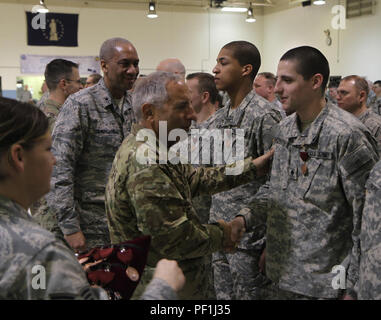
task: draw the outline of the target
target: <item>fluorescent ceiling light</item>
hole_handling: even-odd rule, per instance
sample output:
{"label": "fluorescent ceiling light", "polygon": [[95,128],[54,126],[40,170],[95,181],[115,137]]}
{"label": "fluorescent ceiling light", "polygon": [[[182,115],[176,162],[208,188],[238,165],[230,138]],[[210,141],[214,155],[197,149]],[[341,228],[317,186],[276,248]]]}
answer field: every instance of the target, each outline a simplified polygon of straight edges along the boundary
{"label": "fluorescent ceiling light", "polygon": [[326,4],[326,1],[324,0],[317,0],[313,1],[313,4],[316,5],[322,5]]}
{"label": "fluorescent ceiling light", "polygon": [[226,12],[246,12],[247,10],[247,8],[231,7],[224,7],[220,10]]}

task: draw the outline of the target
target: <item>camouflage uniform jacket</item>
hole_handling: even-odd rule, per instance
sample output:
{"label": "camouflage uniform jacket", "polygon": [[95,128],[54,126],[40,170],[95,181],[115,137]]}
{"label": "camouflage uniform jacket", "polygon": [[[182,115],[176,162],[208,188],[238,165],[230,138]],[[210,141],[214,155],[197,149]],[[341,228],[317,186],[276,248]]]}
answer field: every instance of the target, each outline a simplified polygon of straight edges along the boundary
{"label": "camouflage uniform jacket", "polygon": [[370,109],[367,109],[366,111],[361,114],[358,118],[368,129],[377,141],[378,149],[379,154],[381,155],[381,116]]}
{"label": "camouflage uniform jacket", "polygon": [[[32,214],[37,222],[43,227],[49,231],[54,233],[58,236],[63,236],[58,226],[56,217],[53,212],[49,210],[46,199],[47,198],[43,197],[32,205],[30,209]],[[54,128],[55,122],[59,113],[59,111],[62,105],[54,100],[49,99],[45,99],[40,106],[41,109],[45,114],[48,118],[50,132],[52,132]]]}
{"label": "camouflage uniform jacket", "polygon": [[381,300],[381,161],[379,161],[372,170],[366,185],[366,198],[363,213],[361,232],[361,255],[359,281],[359,299],[370,299]]}
{"label": "camouflage uniform jacket", "polygon": [[15,299],[19,300],[34,299],[90,299],[107,298],[106,293],[100,289],[91,289],[84,272],[71,250],[49,232],[37,225],[24,209],[18,204],[0,195],[0,299]]}
{"label": "camouflage uniform jacket", "polygon": [[57,159],[57,163],[53,170],[52,177],[52,190],[47,196],[49,208],[53,210],[57,217],[59,225],[65,236],[82,230],[85,235],[100,236],[104,238],[109,238],[104,205],[104,194],[108,176],[115,154],[125,137],[129,134],[132,124],[135,120],[132,108],[130,104],[130,95],[126,91],[126,98],[123,105],[123,112],[113,102],[112,96],[106,87],[103,78],[96,85],[82,90],[69,96],[60,110],[53,133],[53,153]]}
{"label": "camouflage uniform jacket", "polygon": [[[239,106],[228,115],[231,104],[230,99],[227,103],[224,108],[218,110],[208,122],[207,129],[234,129],[244,129],[244,145],[240,145],[234,137],[232,142],[233,148],[238,147],[243,148],[244,158],[251,156],[255,158],[262,155],[269,150],[273,142],[274,131],[282,117],[279,111],[269,102],[257,94],[252,90],[243,100]],[[210,221],[214,221],[221,219],[228,221],[232,220],[241,209],[250,203],[260,186],[266,181],[265,177],[251,182],[228,191],[213,195],[210,213]],[[239,248],[244,249],[261,249],[263,246],[263,238],[265,230],[265,225],[263,220],[259,219],[254,232],[247,233],[239,244]],[[228,141],[224,138],[223,145],[223,152],[225,152]],[[210,152],[212,156],[214,152],[212,144]],[[225,158],[224,161],[229,164],[231,162]]]}
{"label": "camouflage uniform jacket", "polygon": [[381,115],[381,97],[379,98],[378,98],[369,105],[369,109],[373,110],[376,114]]}
{"label": "camouflage uniform jacket", "polygon": [[[153,131],[145,129],[146,134],[149,138],[147,142],[137,141],[137,133],[142,127],[135,123],[132,133],[123,143],[117,153],[111,170],[106,190],[106,210],[109,229],[112,243],[117,243],[144,235],[151,235],[152,239],[147,265],[153,268],[161,258],[177,260],[187,279],[187,274],[201,268],[203,264],[203,257],[215,251],[222,249],[223,233],[219,225],[209,224],[201,224],[192,203],[192,197],[202,193],[211,193],[226,190],[241,183],[253,180],[255,176],[255,168],[250,158],[244,161],[244,175],[225,175],[225,167],[211,168],[201,167],[196,169],[190,164],[173,164],[169,162],[165,164],[157,164],[158,150],[157,145],[160,145]],[[145,147],[148,151],[148,156],[152,164],[144,164],[138,159]],[[187,281],[182,292],[189,292],[188,286],[197,286],[198,284]],[[181,297],[191,298],[190,294]]]}
{"label": "camouflage uniform jacket", "polygon": [[[359,239],[362,213],[365,197],[365,183],[371,169],[378,160],[376,142],[364,125],[350,114],[328,102],[319,115],[303,133],[299,131],[296,113],[281,121],[275,141],[275,150],[270,181],[263,186],[257,195],[259,200],[267,199],[268,207],[261,207],[267,212],[266,275],[283,290],[308,296],[322,298],[338,298],[338,291],[331,286],[335,273],[330,273],[335,265],[342,265],[346,271],[346,288],[350,294],[358,280],[360,249]],[[252,214],[244,214],[248,229],[251,224],[250,217],[255,216],[261,209],[256,200]],[[308,158],[303,161],[301,152],[308,152]],[[303,163],[307,168],[303,174]]]}
{"label": "camouflage uniform jacket", "polygon": [[62,106],[61,104],[53,100],[49,99],[47,99],[42,103],[40,107],[41,109],[45,114],[48,118],[49,122],[49,127],[51,132],[53,131],[55,122],[59,113],[59,111]]}
{"label": "camouflage uniform jacket", "polygon": [[284,110],[283,110],[281,102],[276,98],[276,99],[271,102],[269,102],[272,106],[272,108],[279,111],[282,117],[282,119],[286,117],[287,116]]}
{"label": "camouflage uniform jacket", "polygon": [[36,104],[37,107],[41,109],[45,102],[48,98],[50,94],[49,91],[46,91],[41,97],[39,101]]}

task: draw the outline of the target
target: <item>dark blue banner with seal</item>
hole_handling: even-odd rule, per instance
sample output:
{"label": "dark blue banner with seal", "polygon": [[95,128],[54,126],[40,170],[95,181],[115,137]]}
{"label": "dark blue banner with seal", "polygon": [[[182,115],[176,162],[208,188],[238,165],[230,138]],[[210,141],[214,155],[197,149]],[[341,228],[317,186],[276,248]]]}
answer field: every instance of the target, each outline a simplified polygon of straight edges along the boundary
{"label": "dark blue banner with seal", "polygon": [[33,46],[53,46],[78,47],[78,14],[48,13],[38,13],[26,12],[27,22],[27,44]]}

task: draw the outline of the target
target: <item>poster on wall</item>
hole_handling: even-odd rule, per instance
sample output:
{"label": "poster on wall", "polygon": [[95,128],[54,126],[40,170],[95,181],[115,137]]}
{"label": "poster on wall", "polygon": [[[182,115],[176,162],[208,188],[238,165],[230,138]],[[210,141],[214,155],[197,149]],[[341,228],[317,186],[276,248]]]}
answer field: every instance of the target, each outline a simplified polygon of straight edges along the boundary
{"label": "poster on wall", "polygon": [[51,61],[55,59],[63,59],[72,61],[79,64],[79,72],[81,76],[88,75],[94,73],[100,73],[100,63],[99,57],[95,56],[56,56],[38,55],[34,55],[22,54],[20,57],[20,68],[21,74],[29,74],[42,75],[44,74],[46,65]]}
{"label": "poster on wall", "polygon": [[27,44],[31,46],[53,46],[78,47],[78,14],[47,13],[38,13],[26,12],[27,26]]}

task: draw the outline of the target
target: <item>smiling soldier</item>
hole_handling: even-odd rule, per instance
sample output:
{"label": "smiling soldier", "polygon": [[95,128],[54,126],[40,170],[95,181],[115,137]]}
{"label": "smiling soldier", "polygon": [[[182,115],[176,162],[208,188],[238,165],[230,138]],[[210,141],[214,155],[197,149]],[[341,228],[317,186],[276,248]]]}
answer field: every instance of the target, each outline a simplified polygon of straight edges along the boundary
{"label": "smiling soldier", "polygon": [[57,159],[57,164],[52,175],[52,192],[47,196],[49,208],[56,214],[59,225],[67,241],[74,250],[79,251],[89,248],[109,243],[109,234],[107,226],[104,204],[104,195],[107,179],[115,154],[123,140],[129,133],[135,118],[130,102],[130,94],[126,91],[131,89],[139,73],[139,60],[137,52],[133,45],[128,40],[121,38],[112,38],[104,42],[100,50],[101,65],[104,76],[96,85],[82,90],[70,96],[66,101],[58,117],[53,135],[53,152]]}

